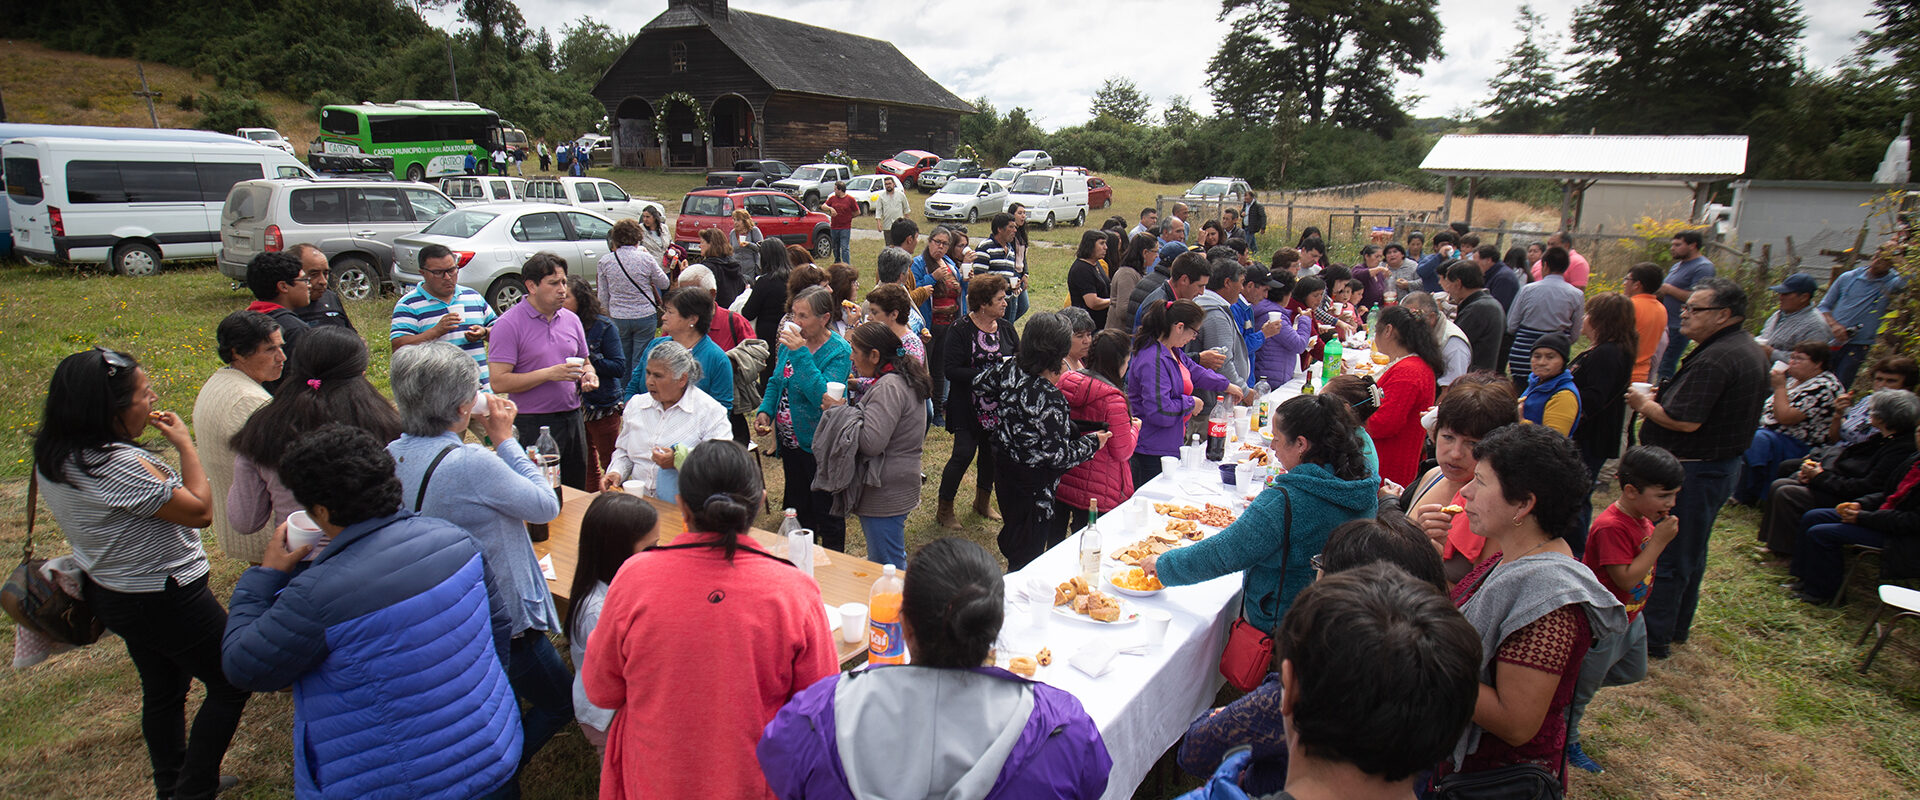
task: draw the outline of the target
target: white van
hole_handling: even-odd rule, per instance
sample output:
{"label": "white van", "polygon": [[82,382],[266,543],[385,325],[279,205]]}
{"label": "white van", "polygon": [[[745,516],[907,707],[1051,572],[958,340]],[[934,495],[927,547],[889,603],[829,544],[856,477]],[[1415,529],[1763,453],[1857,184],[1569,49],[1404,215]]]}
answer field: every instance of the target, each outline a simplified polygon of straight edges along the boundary
{"label": "white van", "polygon": [[132,275],[155,275],[164,260],[213,259],[220,250],[220,214],[230,188],[237,182],[263,178],[314,177],[297,159],[279,150],[241,143],[163,142],[34,137],[9,140],[0,145],[6,178],[9,216],[16,251],[28,258],[108,264],[111,272]]}
{"label": "white van", "polygon": [[1015,202],[1028,208],[1028,223],[1038,223],[1042,229],[1051,230],[1056,224],[1070,221],[1075,226],[1084,225],[1088,212],[1088,175],[1084,169],[1074,168],[1040,170],[1026,173],[1013,180],[1007,202],[1009,209]]}

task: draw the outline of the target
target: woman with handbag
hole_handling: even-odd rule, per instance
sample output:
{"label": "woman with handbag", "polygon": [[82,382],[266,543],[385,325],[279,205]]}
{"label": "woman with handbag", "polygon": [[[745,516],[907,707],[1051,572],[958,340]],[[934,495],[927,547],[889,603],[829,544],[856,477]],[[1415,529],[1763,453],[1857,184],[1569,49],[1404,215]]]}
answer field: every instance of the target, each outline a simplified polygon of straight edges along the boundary
{"label": "woman with handbag", "polygon": [[616,222],[608,235],[612,250],[597,261],[596,289],[600,306],[619,332],[621,352],[629,357],[640,352],[653,337],[658,324],[661,295],[670,283],[656,253],[641,245],[646,231],[640,223],[629,219]]}
{"label": "woman with handbag", "polygon": [[[1315,578],[1309,559],[1320,553],[1331,530],[1346,522],[1376,516],[1378,480],[1370,471],[1358,444],[1358,424],[1345,400],[1323,394],[1298,396],[1281,404],[1275,412],[1273,454],[1286,471],[1261,492],[1240,518],[1215,536],[1140,562],[1144,571],[1169,586],[1193,584],[1241,571],[1245,600],[1241,622],[1236,622],[1235,640],[1244,636],[1239,629],[1248,625],[1262,637],[1276,629],[1294,596]],[[1248,689],[1259,682],[1258,675],[1249,682]]]}
{"label": "woman with handbag", "polygon": [[1621,601],[1599,584],[1592,571],[1572,556],[1569,544],[1561,536],[1585,498],[1586,473],[1573,441],[1547,427],[1521,424],[1498,428],[1475,446],[1475,477],[1461,492],[1470,525],[1499,556],[1486,558],[1454,587],[1453,600],[1482,638],[1481,694],[1468,729],[1434,777],[1442,797],[1479,797],[1467,787],[1485,783],[1538,786],[1537,796],[1559,797],[1565,791],[1566,716],[1587,649],[1596,638],[1619,635],[1627,629]]}
{"label": "woman with handbag", "polygon": [[[186,425],[175,412],[153,410],[158,399],[146,375],[132,355],[97,347],[65,358],[54,372],[34,450],[36,482],[86,574],[81,595],[96,617],[123,640],[142,683],[142,726],[158,797],[206,799],[238,782],[218,772],[249,695],[230,683],[223,673],[221,647],[228,614],[208,588],[209,565],[198,529],[212,524],[212,490]],[[177,472],[135,440],[151,425],[178,451],[181,466]],[[188,735],[184,705],[191,681],[198,679],[207,690]]]}

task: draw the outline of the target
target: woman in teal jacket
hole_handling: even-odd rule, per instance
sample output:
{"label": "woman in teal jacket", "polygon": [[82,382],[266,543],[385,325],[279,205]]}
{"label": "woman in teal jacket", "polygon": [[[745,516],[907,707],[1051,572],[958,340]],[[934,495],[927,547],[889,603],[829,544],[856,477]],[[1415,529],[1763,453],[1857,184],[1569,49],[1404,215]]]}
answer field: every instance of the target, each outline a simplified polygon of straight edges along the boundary
{"label": "woman in teal jacket", "polygon": [[1321,394],[1296,397],[1278,406],[1274,426],[1274,456],[1287,471],[1257,497],[1247,510],[1227,529],[1190,546],[1145,559],[1140,566],[1167,586],[1190,585],[1243,570],[1244,618],[1261,631],[1274,631],[1296,594],[1314,579],[1310,558],[1320,552],[1330,531],[1344,522],[1376,516],[1379,479],[1370,472],[1360,450],[1357,423],[1344,400]]}
{"label": "woman in teal jacket", "polygon": [[821,416],[821,401],[829,383],[847,384],[851,369],[851,348],[843,338],[829,330],[839,307],[826,287],[811,287],[793,298],[790,307],[790,322],[780,331],[778,357],[754,423],[758,435],[775,434],[776,450],[784,465],[786,506],[794,509],[801,524],[814,531],[817,543],[830,550],[844,550],[845,518],[831,515],[833,493],[811,489],[817,466],[813,451],[813,436]]}

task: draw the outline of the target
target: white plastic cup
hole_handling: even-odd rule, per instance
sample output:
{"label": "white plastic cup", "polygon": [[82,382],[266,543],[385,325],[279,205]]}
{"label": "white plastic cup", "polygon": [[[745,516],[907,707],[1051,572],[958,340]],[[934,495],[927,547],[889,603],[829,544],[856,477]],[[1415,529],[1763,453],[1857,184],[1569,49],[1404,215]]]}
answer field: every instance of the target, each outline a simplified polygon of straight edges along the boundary
{"label": "white plastic cup", "polygon": [[1144,642],[1148,647],[1157,649],[1163,645],[1170,626],[1171,616],[1168,612],[1155,608],[1145,608],[1141,611],[1142,623],[1142,631]]}
{"label": "white plastic cup", "polygon": [[626,493],[641,496],[645,496],[648,492],[650,487],[647,481],[643,480],[629,480],[622,483],[622,488]]}
{"label": "white plastic cup", "polygon": [[1788,366],[1787,362],[1777,360],[1772,363],[1772,371],[1779,372],[1784,372]]}
{"label": "white plastic cup", "polygon": [[483,390],[476,390],[474,404],[470,414],[476,416],[485,417],[490,415],[489,393]]}
{"label": "white plastic cup", "polygon": [[841,617],[841,638],[845,643],[858,643],[866,640],[868,633],[868,607],[865,603],[853,602],[840,605],[839,610]]}
{"label": "white plastic cup", "polygon": [[1256,465],[1247,461],[1237,462],[1235,469],[1236,475],[1236,485],[1244,496],[1250,496],[1256,492],[1253,488],[1255,483]]}
{"label": "white plastic cup", "polygon": [[288,545],[289,551],[296,551],[303,547],[317,545],[323,534],[322,530],[310,517],[306,511],[301,510],[290,513],[286,520]]}
{"label": "white plastic cup", "polygon": [[836,400],[844,400],[847,387],[845,383],[837,382],[828,382],[826,385],[826,394]]}
{"label": "white plastic cup", "polygon": [[579,357],[569,357],[565,359],[565,363],[570,366],[577,367],[584,366],[586,363],[586,359]]}
{"label": "white plastic cup", "polygon": [[783,332],[790,331],[796,334],[800,333],[800,326],[796,323],[790,320],[782,322],[781,329]]}
{"label": "white plastic cup", "polygon": [[1282,316],[1281,312],[1275,311],[1268,313],[1267,322],[1271,323],[1281,320]]}
{"label": "white plastic cup", "polygon": [[1169,474],[1177,471],[1181,465],[1181,458],[1174,456],[1163,456],[1161,458],[1162,474]]}

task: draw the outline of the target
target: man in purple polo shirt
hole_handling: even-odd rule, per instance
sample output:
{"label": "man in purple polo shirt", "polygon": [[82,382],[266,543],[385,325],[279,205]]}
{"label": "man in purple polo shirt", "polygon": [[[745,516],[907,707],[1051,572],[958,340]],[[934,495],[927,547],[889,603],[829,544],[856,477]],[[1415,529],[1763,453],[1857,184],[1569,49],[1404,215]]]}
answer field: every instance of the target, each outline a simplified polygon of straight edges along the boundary
{"label": "man in purple polo shirt", "polygon": [[[586,360],[589,354],[580,318],[563,306],[567,297],[567,265],[562,258],[542,251],[524,262],[521,275],[527,293],[523,300],[501,315],[492,327],[487,367],[494,392],[508,395],[520,410],[514,424],[521,445],[534,445],[543,426],[549,427],[560,448],[562,483],[585,491],[588,456],[581,412],[581,394],[598,388],[598,379]],[[578,364],[567,363],[568,358],[582,359]]]}

